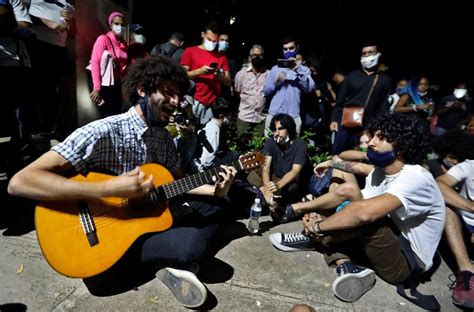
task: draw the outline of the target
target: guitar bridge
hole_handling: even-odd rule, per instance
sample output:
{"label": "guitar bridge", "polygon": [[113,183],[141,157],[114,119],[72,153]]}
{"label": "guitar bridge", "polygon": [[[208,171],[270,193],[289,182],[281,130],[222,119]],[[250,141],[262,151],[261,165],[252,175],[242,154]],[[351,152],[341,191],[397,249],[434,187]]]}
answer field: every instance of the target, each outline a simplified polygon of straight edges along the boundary
{"label": "guitar bridge", "polygon": [[90,246],[92,247],[98,244],[99,242],[94,221],[87,203],[86,201],[79,201],[78,205],[78,209],[80,221],[81,224],[84,232],[88,240]]}

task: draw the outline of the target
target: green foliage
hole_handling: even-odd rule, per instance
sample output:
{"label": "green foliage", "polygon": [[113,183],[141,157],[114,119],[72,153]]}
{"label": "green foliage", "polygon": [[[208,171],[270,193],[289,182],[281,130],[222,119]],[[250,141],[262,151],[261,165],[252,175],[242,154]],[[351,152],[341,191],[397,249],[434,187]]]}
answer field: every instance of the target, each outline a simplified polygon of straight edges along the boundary
{"label": "green foliage", "polygon": [[[227,142],[229,150],[233,151],[237,150],[244,153],[262,149],[269,136],[268,135],[262,136],[259,134],[257,129],[249,130],[243,135],[239,137],[236,130],[235,124],[232,124],[229,129],[229,138]],[[307,145],[308,155],[311,163],[313,164],[322,162],[332,158],[329,152],[329,138],[325,135],[318,137],[315,132],[308,131],[304,131],[301,136],[301,138]],[[319,141],[316,144],[315,140]]]}
{"label": "green foliage", "polygon": [[316,136],[316,132],[307,131],[303,131],[301,138],[307,144],[307,148],[309,159],[312,164],[319,163],[332,158],[327,148],[327,142],[320,142],[324,144],[315,143]]}
{"label": "green foliage", "polygon": [[229,129],[229,133],[231,133],[230,138],[227,143],[229,150],[233,151],[237,150],[243,153],[251,152],[261,150],[265,144],[268,139],[268,136],[261,136],[256,128],[252,130],[247,130],[240,138],[237,133],[237,129],[231,125]]}

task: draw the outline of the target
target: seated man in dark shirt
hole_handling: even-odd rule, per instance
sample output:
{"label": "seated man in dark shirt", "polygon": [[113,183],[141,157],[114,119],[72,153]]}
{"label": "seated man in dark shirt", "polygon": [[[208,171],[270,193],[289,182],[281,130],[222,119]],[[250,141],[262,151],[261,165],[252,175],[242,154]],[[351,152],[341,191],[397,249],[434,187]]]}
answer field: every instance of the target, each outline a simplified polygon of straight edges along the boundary
{"label": "seated man in dark shirt", "polygon": [[455,87],[452,95],[449,95],[442,98],[436,107],[435,115],[438,117],[436,128],[436,135],[438,136],[443,134],[450,130],[456,129],[461,127],[462,122],[468,120],[471,114],[471,101],[470,97],[467,93],[467,87],[465,83],[458,83]]}
{"label": "seated man in dark shirt", "polygon": [[[280,198],[285,205],[301,198],[304,182],[305,180],[302,175],[303,169],[308,162],[307,149],[306,145],[302,139],[296,137],[296,126],[292,117],[286,114],[279,114],[273,117],[270,126],[273,136],[266,143],[263,150],[266,154],[265,164],[260,176],[255,172],[250,173],[248,179],[249,183],[259,187],[263,194],[265,199],[272,209],[276,207],[275,199]],[[285,218],[279,221],[286,222],[292,220],[292,218]]]}

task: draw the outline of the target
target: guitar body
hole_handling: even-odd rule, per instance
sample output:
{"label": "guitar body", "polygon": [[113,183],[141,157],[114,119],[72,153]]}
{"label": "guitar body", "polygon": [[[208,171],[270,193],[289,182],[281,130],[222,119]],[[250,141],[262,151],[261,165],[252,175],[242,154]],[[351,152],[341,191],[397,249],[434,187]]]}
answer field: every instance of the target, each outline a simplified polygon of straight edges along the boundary
{"label": "guitar body", "polygon": [[[153,204],[153,208],[135,209],[128,208],[124,198],[111,197],[93,201],[66,201],[41,203],[36,207],[35,216],[36,231],[41,249],[48,263],[59,273],[69,277],[84,278],[96,275],[108,269],[119,260],[138,237],[147,233],[163,231],[171,227],[172,223],[172,217],[166,201]],[[162,166],[155,164],[147,164],[140,167],[147,175],[153,174],[156,187],[173,181],[172,175]],[[79,213],[79,208],[88,210],[86,217],[90,216],[95,228],[94,238],[87,237],[85,228]],[[86,176],[78,175],[71,178],[78,181],[93,182],[102,181],[114,177],[109,175],[91,172]]]}

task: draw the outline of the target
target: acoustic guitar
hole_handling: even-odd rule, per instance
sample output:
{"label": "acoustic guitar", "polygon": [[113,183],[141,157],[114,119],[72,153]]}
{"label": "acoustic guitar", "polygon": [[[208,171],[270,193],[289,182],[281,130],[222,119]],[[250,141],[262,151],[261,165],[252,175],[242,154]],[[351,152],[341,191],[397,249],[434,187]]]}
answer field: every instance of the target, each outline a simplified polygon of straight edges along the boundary
{"label": "acoustic guitar", "polygon": [[[144,197],[130,199],[115,197],[109,197],[96,200],[61,201],[43,202],[36,206],[35,221],[38,240],[42,251],[49,265],[59,273],[69,277],[80,278],[90,277],[101,273],[109,268],[120,259],[137,238],[146,233],[163,231],[171,227],[173,220],[166,201],[204,184],[213,183],[213,176],[220,177],[218,174],[221,168],[213,168],[175,181],[169,171],[159,164],[146,164],[140,167],[147,175],[153,174],[155,189]],[[251,170],[264,165],[265,155],[261,152],[254,152],[242,156],[237,160],[229,164],[238,170]],[[78,181],[95,182],[113,178],[110,175],[92,172],[85,176],[77,175],[70,179]]]}

